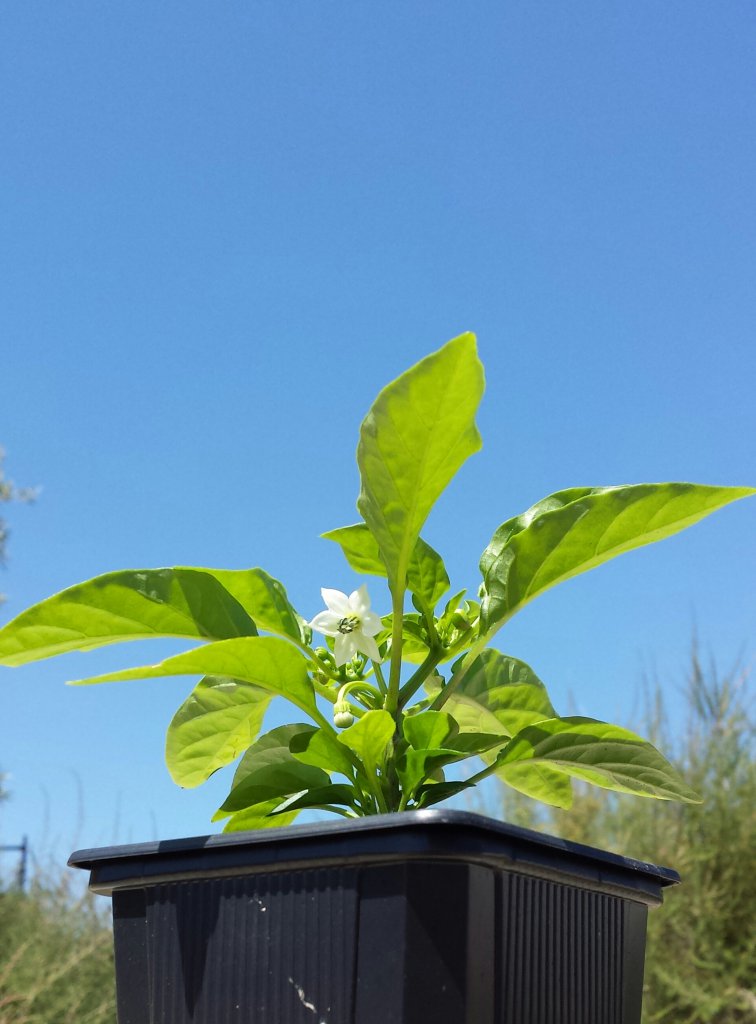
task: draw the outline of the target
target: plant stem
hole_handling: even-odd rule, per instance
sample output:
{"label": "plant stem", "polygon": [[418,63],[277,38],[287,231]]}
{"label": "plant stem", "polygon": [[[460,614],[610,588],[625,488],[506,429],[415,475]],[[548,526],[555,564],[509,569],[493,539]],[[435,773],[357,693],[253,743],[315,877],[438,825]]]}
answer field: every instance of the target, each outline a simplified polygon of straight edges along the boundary
{"label": "plant stem", "polygon": [[462,664],[458,672],[452,675],[445,687],[439,693],[431,705],[431,710],[440,710],[448,698],[459,685],[480,653],[485,647],[488,641],[489,637],[485,634],[475,642],[464,657]]}
{"label": "plant stem", "polygon": [[402,591],[392,592],[392,616],[391,659],[389,685],[384,704],[384,709],[394,716],[397,714],[401,668],[403,613],[403,604],[404,592]]}
{"label": "plant stem", "polygon": [[423,662],[400,690],[398,704],[399,708],[403,708],[414,695],[426,679],[436,667],[441,659],[443,651],[431,649]]}
{"label": "plant stem", "polygon": [[498,761],[494,760],[491,765],[489,765],[481,771],[470,777],[467,781],[469,785],[474,785],[493,774],[496,770],[498,766]]}
{"label": "plant stem", "polygon": [[379,662],[372,662],[375,676],[382,694],[385,695],[387,691],[387,685]]}

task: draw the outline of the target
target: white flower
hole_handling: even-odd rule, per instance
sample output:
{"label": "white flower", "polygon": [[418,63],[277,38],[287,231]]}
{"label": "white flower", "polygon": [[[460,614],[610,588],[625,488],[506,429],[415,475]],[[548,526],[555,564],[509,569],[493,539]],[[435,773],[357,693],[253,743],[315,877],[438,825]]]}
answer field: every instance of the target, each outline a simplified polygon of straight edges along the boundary
{"label": "white flower", "polygon": [[348,596],[340,591],[324,588],[320,590],[328,609],[321,612],[309,623],[310,627],[327,636],[335,638],[334,652],[336,666],[339,667],[351,660],[358,650],[373,661],[380,662],[380,655],[374,636],[383,629],[380,617],[370,610],[370,601],[365,584]]}

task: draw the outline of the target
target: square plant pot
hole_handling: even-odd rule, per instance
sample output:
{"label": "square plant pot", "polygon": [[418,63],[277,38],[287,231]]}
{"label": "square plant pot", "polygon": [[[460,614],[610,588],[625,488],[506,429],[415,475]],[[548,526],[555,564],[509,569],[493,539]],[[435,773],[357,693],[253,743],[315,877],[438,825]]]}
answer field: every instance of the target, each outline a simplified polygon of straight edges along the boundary
{"label": "square plant pot", "polygon": [[663,887],[679,882],[676,872],[463,812],[428,810],[361,819],[83,851],[72,854],[69,864],[90,870],[90,889],[112,897],[119,1024],[637,1024],[640,1020],[647,910],[661,902]]}

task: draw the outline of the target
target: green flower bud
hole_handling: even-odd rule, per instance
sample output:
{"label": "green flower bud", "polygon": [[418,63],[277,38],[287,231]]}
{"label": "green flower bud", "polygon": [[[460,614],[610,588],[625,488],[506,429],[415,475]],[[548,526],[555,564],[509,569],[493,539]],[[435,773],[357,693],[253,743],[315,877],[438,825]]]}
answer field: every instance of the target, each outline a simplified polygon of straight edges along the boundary
{"label": "green flower bud", "polygon": [[452,617],[452,623],[456,628],[464,631],[470,628],[471,624],[465,616],[465,609],[461,608],[457,608]]}
{"label": "green flower bud", "polygon": [[344,729],[353,724],[354,720],[351,707],[348,701],[344,700],[340,700],[334,704],[333,713],[333,719],[334,723],[337,728]]}
{"label": "green flower bud", "polygon": [[334,666],[334,656],[326,647],[320,646],[315,648],[313,653],[321,662],[330,666]]}

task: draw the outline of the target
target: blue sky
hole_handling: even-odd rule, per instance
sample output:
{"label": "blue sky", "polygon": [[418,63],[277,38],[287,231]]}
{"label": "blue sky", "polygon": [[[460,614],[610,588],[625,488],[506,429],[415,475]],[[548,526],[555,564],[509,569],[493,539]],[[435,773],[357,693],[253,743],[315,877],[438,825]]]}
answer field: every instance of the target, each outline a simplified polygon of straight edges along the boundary
{"label": "blue sky", "polygon": [[[354,457],[359,422],[379,389],[409,365],[463,330],[476,331],[489,385],[479,419],[485,449],[465,466],[434,512],[424,533],[443,553],[455,584],[477,588],[479,556],[498,524],[557,488],[670,479],[754,486],[756,269],[756,12],[751,2],[456,2],[133,2],[123,5],[28,0],[0,11],[0,435],[10,476],[44,488],[36,506],[6,509],[12,530],[0,622],[63,587],[110,569],[178,564],[264,568],[285,582],[295,605],[309,618],[320,609],[320,586],[351,590],[358,582],[320,532],[354,520],[358,481]],[[11,773],[12,798],[0,815],[3,843],[28,833],[37,852],[206,832],[231,775],[187,793],[174,788],[161,761],[165,726],[192,684],[190,678],[70,690],[64,679],[158,659],[169,647],[116,648],[15,670],[1,669],[0,767]],[[500,646],[534,665],[560,707],[629,725],[639,710],[642,675],[657,673],[672,697],[683,679],[692,627],[723,665],[756,655],[756,500],[726,509],[684,535],[638,552],[547,594],[508,625]],[[385,595],[371,583],[374,606],[387,611]]]}

